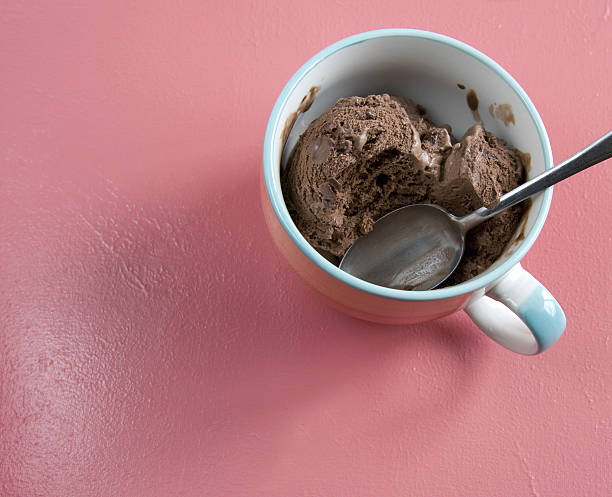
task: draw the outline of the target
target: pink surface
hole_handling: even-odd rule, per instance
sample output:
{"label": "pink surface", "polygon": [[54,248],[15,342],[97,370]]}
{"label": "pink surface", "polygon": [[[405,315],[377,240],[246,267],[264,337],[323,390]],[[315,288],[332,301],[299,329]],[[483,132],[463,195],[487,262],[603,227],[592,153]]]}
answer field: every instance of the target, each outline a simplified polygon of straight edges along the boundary
{"label": "pink surface", "polygon": [[560,160],[611,128],[612,4],[603,0],[568,2],[554,9],[541,2],[488,1],[471,6],[453,1],[431,14],[426,2],[306,2],[285,8],[280,2],[3,2],[0,8],[0,142],[2,153],[0,195],[0,493],[3,497],[64,496],[437,496],[604,496],[612,494],[612,311],[610,270],[612,191],[608,162],[557,187],[547,226],[523,264],[549,287],[567,311],[567,333],[553,349],[535,359],[508,353],[478,332],[463,313],[424,325],[389,327],[361,322],[338,313],[305,288],[275,250],[265,228],[258,197],[261,148],[267,116],[284,83],[307,58],[338,38],[367,29],[398,26],[430,29],[459,38],[487,53],[510,71],[532,97],[547,126],[556,158]]}

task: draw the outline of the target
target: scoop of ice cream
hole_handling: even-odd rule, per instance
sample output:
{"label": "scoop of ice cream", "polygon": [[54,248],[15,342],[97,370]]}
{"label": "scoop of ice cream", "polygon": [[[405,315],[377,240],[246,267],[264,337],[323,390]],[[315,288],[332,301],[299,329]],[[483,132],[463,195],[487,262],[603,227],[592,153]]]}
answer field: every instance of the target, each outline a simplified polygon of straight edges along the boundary
{"label": "scoop of ice cream", "polygon": [[370,231],[375,220],[385,213],[401,206],[425,201],[430,187],[438,179],[440,167],[447,151],[452,147],[448,129],[435,127],[425,119],[411,101],[387,95],[373,95],[365,98],[355,97],[341,99],[330,109],[313,122],[299,139],[284,176],[283,188],[287,204],[300,230],[313,246],[340,258],[356,239]]}
{"label": "scoop of ice cream", "polygon": [[[524,166],[518,153],[479,125],[470,128],[459,143],[454,144],[448,128],[435,126],[411,100],[387,95],[373,95],[366,97],[353,97],[341,99],[311,124],[299,139],[282,178],[285,200],[294,221],[305,238],[328,259],[336,263],[355,240],[369,232],[378,218],[396,208],[416,203],[436,203],[456,215],[464,215],[484,205],[493,206],[501,195],[519,185],[524,180]],[[455,284],[475,276],[490,266],[501,253],[518,225],[524,208],[518,206],[487,221],[467,234],[465,256],[448,283]]]}
{"label": "scoop of ice cream", "polygon": [[441,170],[439,182],[432,190],[432,201],[452,211],[457,215],[464,215],[484,205],[488,208],[495,206],[502,195],[518,186],[524,177],[524,167],[521,160],[513,149],[507,146],[505,142],[489,132],[485,131],[481,125],[474,125],[465,134],[459,143],[454,145]]}

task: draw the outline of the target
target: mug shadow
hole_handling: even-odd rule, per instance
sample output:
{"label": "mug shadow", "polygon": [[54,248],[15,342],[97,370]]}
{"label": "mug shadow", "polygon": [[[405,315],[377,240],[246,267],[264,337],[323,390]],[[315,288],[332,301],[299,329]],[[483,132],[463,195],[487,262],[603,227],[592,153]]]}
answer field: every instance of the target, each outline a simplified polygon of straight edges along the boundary
{"label": "mug shadow", "polygon": [[[397,445],[396,437],[409,444],[407,464],[416,464],[445,433],[456,412],[469,402],[478,372],[491,361],[484,338],[456,316],[411,326],[391,326],[361,321],[334,310],[299,279],[275,247],[265,225],[259,197],[259,164],[255,164],[244,177],[207,184],[205,174],[188,184],[147,193],[148,198],[123,198],[115,192],[100,215],[100,205],[88,207],[81,217],[87,240],[73,256],[88,261],[90,245],[109,232],[117,238],[104,240],[104,267],[90,272],[82,287],[94,313],[89,316],[92,353],[98,359],[91,365],[93,377],[99,377],[95,409],[108,412],[106,398],[123,399],[114,405],[106,423],[99,428],[113,444],[105,450],[108,465],[127,457],[144,461],[155,474],[175,471],[195,480],[205,479],[213,489],[238,465],[247,481],[280,480],[297,466],[322,474],[326,459],[320,456],[340,439],[344,450],[364,453],[359,436],[376,445]],[[159,452],[173,457],[153,457]],[[104,309],[112,309],[112,321]],[[143,455],[142,446],[153,452]]]}
{"label": "mug shadow", "polygon": [[[486,356],[483,337],[452,316],[433,322],[403,326],[391,326],[362,321],[345,315],[328,306],[319,295],[302,283],[275,247],[267,231],[260,206],[258,167],[253,167],[241,181],[224,185],[193,208],[191,234],[194,253],[190,254],[191,275],[184,274],[190,290],[182,305],[198,310],[186,320],[179,306],[164,332],[175,335],[175,358],[192,358],[187,366],[203,392],[200,398],[201,428],[205,425],[210,468],[218,468],[231,459],[236,447],[236,434],[240,434],[256,446],[265,439],[269,457],[259,457],[257,467],[283,471],[286,455],[305,447],[308,430],[318,432],[329,419],[321,416],[319,409],[327,409],[350,418],[354,429],[373,430],[381,422],[397,433],[412,431],[410,438],[415,454],[426,452],[434,439],[443,436],[450,419],[462,403],[469,402],[470,386]],[[378,420],[372,427],[369,421],[373,415]],[[250,444],[243,437],[238,445]]]}

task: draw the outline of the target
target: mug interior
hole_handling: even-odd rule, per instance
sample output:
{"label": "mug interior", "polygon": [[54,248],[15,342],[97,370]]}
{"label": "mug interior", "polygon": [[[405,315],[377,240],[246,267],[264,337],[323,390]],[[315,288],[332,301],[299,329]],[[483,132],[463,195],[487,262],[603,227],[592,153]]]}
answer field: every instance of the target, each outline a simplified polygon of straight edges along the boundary
{"label": "mug interior", "polygon": [[[551,188],[533,198],[527,215],[501,257],[481,275],[456,286],[422,292],[388,289],[361,280],[345,273],[318,254],[301,235],[293,223],[284,204],[280,183],[280,173],[299,137],[313,120],[334,104],[339,98],[384,93],[406,97],[425,107],[430,118],[437,124],[450,124],[454,136],[458,139],[476,122],[466,100],[467,91],[474,90],[479,101],[478,111],[484,127],[516,148],[531,155],[528,177],[532,177],[553,166],[547,134],[536,109],[519,85],[497,64],[476,50],[456,40],[432,33],[412,30],[382,30],[354,36],[329,47],[311,59],[294,75],[277,101],[268,125],[264,147],[264,173],[269,197],[283,227],[306,255],[325,271],[369,293],[403,299],[441,298],[456,295],[487,286],[508,271],[527,251],[537,236],[546,216],[552,193]],[[515,122],[506,124],[489,113],[489,106],[508,104]],[[319,87],[312,104],[305,112],[299,113],[288,136],[283,132],[291,123],[298,108],[313,87]]]}

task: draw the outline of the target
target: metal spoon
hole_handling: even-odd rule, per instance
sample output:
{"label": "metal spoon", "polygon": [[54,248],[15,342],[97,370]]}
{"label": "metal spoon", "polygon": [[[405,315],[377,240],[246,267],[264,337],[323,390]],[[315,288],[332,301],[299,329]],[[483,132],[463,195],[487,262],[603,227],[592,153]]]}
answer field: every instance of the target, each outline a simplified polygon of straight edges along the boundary
{"label": "metal spoon", "polygon": [[436,205],[418,204],[403,207],[389,213],[378,220],[369,234],[357,240],[346,252],[340,264],[341,269],[364,280],[383,286],[407,290],[426,290],[434,288],[448,278],[458,265],[464,252],[466,232],[487,219],[541,191],[563,180],[612,156],[612,130],[584,149],[555,167],[533,178],[501,197],[498,204],[492,210],[483,207],[463,217],[455,217]]}

